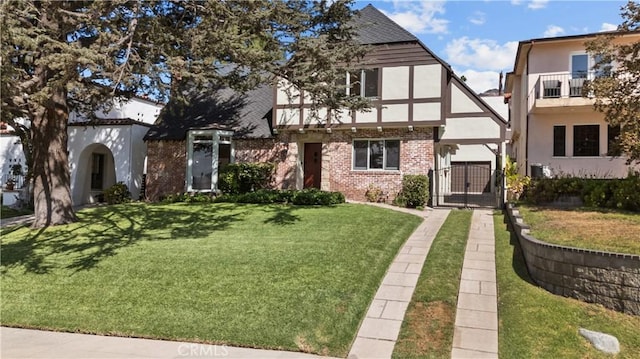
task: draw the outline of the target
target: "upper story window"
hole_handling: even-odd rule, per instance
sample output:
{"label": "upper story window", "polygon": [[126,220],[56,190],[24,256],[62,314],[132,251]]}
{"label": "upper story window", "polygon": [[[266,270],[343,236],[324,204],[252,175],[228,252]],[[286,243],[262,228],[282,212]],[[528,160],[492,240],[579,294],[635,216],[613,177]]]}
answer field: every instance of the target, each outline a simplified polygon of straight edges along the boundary
{"label": "upper story window", "polygon": [[347,73],[346,80],[346,84],[347,94],[350,95],[360,96],[369,98],[378,97],[378,91],[379,87],[378,80],[378,76],[379,68],[373,68],[371,69],[366,69],[359,71]]}
{"label": "upper story window", "polygon": [[602,64],[596,69],[593,67],[601,61],[601,57],[597,55],[593,57],[590,56],[586,53],[573,53],[571,56],[571,78],[576,79],[591,79],[601,77],[609,76],[611,72],[612,64]]}
{"label": "upper story window", "polygon": [[232,139],[232,132],[228,131],[206,130],[201,131],[190,131],[188,137],[187,191],[212,191],[217,189],[218,175],[219,170],[229,163],[233,162]]}
{"label": "upper story window", "polygon": [[399,170],[400,154],[400,140],[395,140],[372,139],[370,140],[353,140],[353,170]]}

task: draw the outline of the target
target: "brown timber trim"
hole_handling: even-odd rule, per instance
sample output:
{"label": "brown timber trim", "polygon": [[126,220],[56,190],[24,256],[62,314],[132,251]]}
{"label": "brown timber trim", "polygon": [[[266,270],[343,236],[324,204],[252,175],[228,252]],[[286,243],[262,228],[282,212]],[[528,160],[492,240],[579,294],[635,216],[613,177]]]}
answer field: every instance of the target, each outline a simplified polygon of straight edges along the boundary
{"label": "brown timber trim", "polygon": [[489,112],[471,112],[469,113],[456,113],[450,114],[446,117],[449,118],[460,118],[479,117],[492,117],[492,114]]}
{"label": "brown timber trim", "polygon": [[446,119],[447,115],[450,111],[451,103],[451,85],[449,81],[450,76],[449,71],[451,71],[443,67],[442,66],[443,71],[441,73],[441,96],[442,98],[440,115],[441,113],[441,122],[446,123]]}
{"label": "brown timber trim", "polygon": [[[439,143],[442,144],[495,144],[501,148],[501,144],[503,140],[499,138],[479,138],[477,139],[440,139]],[[499,152],[501,152],[500,148]]]}

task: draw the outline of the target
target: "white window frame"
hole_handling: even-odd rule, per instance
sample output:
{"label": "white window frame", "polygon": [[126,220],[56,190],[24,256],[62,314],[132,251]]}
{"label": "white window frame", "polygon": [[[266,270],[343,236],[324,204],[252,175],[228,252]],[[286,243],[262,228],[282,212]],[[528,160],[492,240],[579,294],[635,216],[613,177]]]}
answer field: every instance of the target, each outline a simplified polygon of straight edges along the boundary
{"label": "white window frame", "polygon": [[[192,130],[188,132],[187,141],[187,165],[186,172],[187,176],[186,181],[186,188],[187,192],[214,192],[218,190],[217,185],[218,179],[219,153],[218,148],[220,144],[231,144],[230,155],[230,163],[234,163],[235,159],[234,146],[232,139],[233,131],[213,130]],[[211,188],[205,189],[193,189],[193,174],[192,170],[193,160],[193,146],[196,136],[210,136],[213,149],[211,166],[212,170],[211,181]]]}
{"label": "white window frame", "polygon": [[[573,56],[580,55],[587,55],[587,73],[586,80],[592,80],[596,78],[596,73],[593,68],[596,63],[596,59],[585,51],[574,51],[569,53],[569,70],[568,68],[570,78],[573,78]],[[610,69],[613,70],[614,63],[611,63],[612,68]]]}
{"label": "white window frame", "polygon": [[[401,153],[400,154],[402,141],[398,138],[358,138],[352,140],[352,171],[360,171],[364,172],[379,171],[392,172],[396,171],[400,171]],[[384,141],[383,160],[383,168],[370,168],[370,141]],[[387,169],[387,163],[387,153],[386,142],[388,141],[398,141],[399,146],[398,151],[398,168]],[[356,168],[356,162],[355,143],[360,141],[367,141],[367,168]]]}

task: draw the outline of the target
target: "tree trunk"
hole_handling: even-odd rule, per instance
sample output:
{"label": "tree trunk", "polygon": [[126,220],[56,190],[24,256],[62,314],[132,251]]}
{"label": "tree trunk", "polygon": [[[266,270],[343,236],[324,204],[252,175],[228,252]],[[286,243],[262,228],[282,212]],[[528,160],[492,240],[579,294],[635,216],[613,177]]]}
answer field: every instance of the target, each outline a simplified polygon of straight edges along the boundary
{"label": "tree trunk", "polygon": [[77,220],[72,205],[70,186],[70,177],[67,147],[67,131],[68,111],[65,88],[53,88],[51,97],[46,106],[42,107],[36,111],[32,121],[33,169],[34,191],[34,212],[35,218],[32,227],[37,228],[74,222]]}

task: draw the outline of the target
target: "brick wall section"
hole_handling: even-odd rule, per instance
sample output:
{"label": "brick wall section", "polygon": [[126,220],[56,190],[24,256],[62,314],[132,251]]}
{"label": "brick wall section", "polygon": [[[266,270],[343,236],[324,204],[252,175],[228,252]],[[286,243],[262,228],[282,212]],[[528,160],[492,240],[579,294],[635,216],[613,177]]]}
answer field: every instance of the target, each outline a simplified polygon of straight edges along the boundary
{"label": "brick wall section", "polygon": [[[272,139],[244,139],[234,140],[235,162],[272,162],[277,163],[274,187],[294,189],[302,184],[301,163],[305,142],[318,142],[323,143],[321,186],[323,190],[340,191],[349,199],[358,200],[365,200],[365,194],[370,184],[380,187],[391,201],[401,189],[403,174],[426,174],[433,168],[434,156],[433,130],[429,128],[417,128],[410,133],[405,127],[398,129],[386,129],[382,132],[360,129],[355,133],[348,130],[334,132],[330,134],[323,131],[310,131],[302,133],[284,131]],[[186,154],[186,141],[148,141],[147,180],[147,199],[155,201],[169,194],[185,192]],[[352,143],[354,139],[400,139],[400,171],[353,171],[352,166]]]}
{"label": "brick wall section", "polygon": [[[403,174],[428,174],[429,170],[433,168],[434,154],[433,132],[431,128],[418,128],[411,132],[404,128],[398,129],[386,129],[381,132],[374,130],[359,130],[355,133],[348,131],[335,132],[329,136],[326,145],[330,158],[323,157],[323,161],[328,160],[329,180],[324,182],[328,182],[327,189],[344,193],[347,198],[355,200],[365,200],[365,194],[370,184],[379,187],[392,201],[401,189],[402,179]],[[354,139],[367,139],[369,138],[392,139],[400,139],[400,171],[353,171],[352,166],[353,147],[352,143]]]}
{"label": "brick wall section", "polygon": [[592,303],[597,303],[614,310],[640,316],[640,255],[621,254],[574,248],[551,244],[541,241],[529,235],[529,227],[523,222],[518,210],[509,205],[507,212],[512,227],[519,241],[529,273],[534,281],[540,286],[553,293]]}
{"label": "brick wall section", "polygon": [[146,198],[152,201],[156,201],[169,194],[176,194],[184,192],[185,188],[186,166],[186,141],[147,141],[147,165],[146,188]]}

